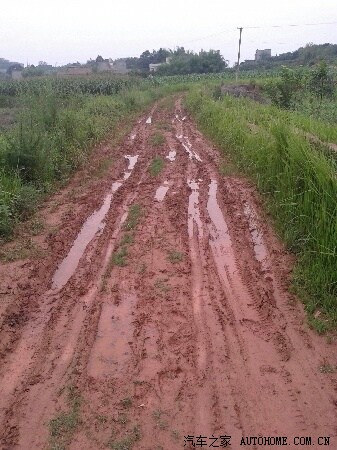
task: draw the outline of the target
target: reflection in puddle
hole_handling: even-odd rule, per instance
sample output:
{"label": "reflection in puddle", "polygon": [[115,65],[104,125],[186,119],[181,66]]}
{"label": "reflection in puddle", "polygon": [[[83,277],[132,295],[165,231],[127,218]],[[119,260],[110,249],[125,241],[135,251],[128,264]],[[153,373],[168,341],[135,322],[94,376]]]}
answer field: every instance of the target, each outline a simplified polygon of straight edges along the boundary
{"label": "reflection in puddle", "polygon": [[125,155],[125,158],[129,160],[129,165],[127,169],[128,170],[133,170],[134,167],[137,162],[139,155],[132,156],[128,155]]}
{"label": "reflection in puddle", "polygon": [[[52,289],[59,289],[63,287],[74,273],[83,254],[87,246],[97,233],[103,230],[104,226],[103,221],[106,215],[109,210],[113,194],[111,192],[106,196],[100,209],[96,211],[87,219],[72,246],[68,254],[61,263],[55,273],[52,280]],[[115,191],[119,188],[122,183],[116,183]]]}
{"label": "reflection in puddle", "polygon": [[159,202],[163,201],[164,198],[169,188],[169,184],[168,181],[164,181],[163,185],[159,186],[156,192],[155,196],[155,200]]}
{"label": "reflection in puddle", "polygon": [[146,124],[151,124],[152,122],[152,118],[151,116],[149,117],[148,117],[147,121],[146,119]]}
{"label": "reflection in puddle", "polygon": [[192,161],[193,158],[199,161],[199,162],[203,162],[202,161],[200,157],[196,152],[192,150],[192,145],[190,142],[188,136],[178,135],[176,137],[180,142],[189,156],[189,160],[190,158]]}
{"label": "reflection in puddle", "polygon": [[207,204],[207,209],[211,221],[208,225],[210,236],[209,242],[220,279],[223,285],[227,298],[231,300],[231,305],[235,313],[238,320],[249,320],[258,321],[257,311],[247,306],[251,302],[251,298],[242,280],[237,266],[236,259],[229,232],[226,222],[217,200],[217,181],[212,179],[209,188],[209,196]]}
{"label": "reflection in puddle", "polygon": [[264,243],[262,231],[258,227],[256,214],[252,206],[245,202],[244,209],[244,213],[248,221],[249,226],[249,230],[251,234],[254,247],[254,251],[256,259],[260,262],[263,270],[266,271],[270,269],[270,268],[267,262],[268,258],[268,254],[267,249]]}
{"label": "reflection in puddle", "polygon": [[192,191],[189,197],[188,214],[188,233],[190,238],[193,238],[194,234],[194,222],[197,226],[198,232],[200,239],[203,235],[203,231],[199,207],[199,186],[197,182],[193,180],[188,180],[187,182]]}
{"label": "reflection in puddle", "polygon": [[174,150],[170,151],[168,155],[165,157],[172,162],[175,161],[176,157],[176,152],[177,151]]}
{"label": "reflection in puddle", "polygon": [[138,158],[138,155],[132,156],[125,156],[129,161],[128,171],[125,172],[122,180],[114,182],[111,187],[110,192],[105,197],[101,207],[90,215],[84,223],[69,252],[60,264],[54,274],[52,280],[52,289],[61,289],[68,281],[74,273],[88,245],[97,234],[103,231],[105,224],[103,222],[110,208],[112,199],[114,194],[122,185],[125,180],[129,178]]}
{"label": "reflection in puddle", "polygon": [[138,159],[139,155],[132,156],[128,155],[125,155],[125,158],[129,160],[129,165],[127,169],[129,171],[125,171],[123,178],[123,180],[127,180],[130,176],[135,165]]}
{"label": "reflection in puddle", "polygon": [[212,179],[209,188],[209,196],[207,204],[207,210],[211,220],[209,227],[211,239],[210,244],[213,250],[215,259],[218,266],[223,272],[224,268],[228,274],[233,275],[236,271],[235,257],[233,252],[231,240],[226,222],[217,201],[217,181]]}

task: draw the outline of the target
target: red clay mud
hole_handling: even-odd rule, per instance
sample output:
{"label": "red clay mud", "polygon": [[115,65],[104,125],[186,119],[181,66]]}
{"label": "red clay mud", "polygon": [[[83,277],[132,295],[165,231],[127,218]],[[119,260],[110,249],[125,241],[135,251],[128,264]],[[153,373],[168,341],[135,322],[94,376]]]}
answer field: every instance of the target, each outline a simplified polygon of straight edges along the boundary
{"label": "red clay mud", "polygon": [[[45,252],[23,261],[2,264],[0,291],[6,298],[1,304],[0,357],[0,439],[2,449],[141,449],[145,450],[193,448],[191,436],[205,436],[209,448],[212,437],[231,436],[231,449],[239,449],[242,436],[288,436],[288,448],[316,449],[318,436],[330,436],[330,448],[337,448],[337,376],[333,369],[336,365],[336,341],[328,342],[308,328],[302,306],[288,289],[292,260],[277,239],[261,206],[261,201],[250,182],[242,178],[219,175],[219,164],[224,162],[218,150],[205,139],[183,109],[182,100],[170,98],[163,100],[137,121],[127,137],[116,148],[107,143],[95,149],[95,162],[74,177],[66,189],[53,197],[40,213],[47,226],[33,242]],[[148,170],[157,155],[166,161],[163,169],[156,177]],[[312,436],[312,445],[297,447],[292,444],[294,436]],[[166,143],[153,147],[150,139],[154,131],[162,133]],[[107,157],[114,161],[103,174],[99,171]],[[256,444],[253,449],[275,448]]]}

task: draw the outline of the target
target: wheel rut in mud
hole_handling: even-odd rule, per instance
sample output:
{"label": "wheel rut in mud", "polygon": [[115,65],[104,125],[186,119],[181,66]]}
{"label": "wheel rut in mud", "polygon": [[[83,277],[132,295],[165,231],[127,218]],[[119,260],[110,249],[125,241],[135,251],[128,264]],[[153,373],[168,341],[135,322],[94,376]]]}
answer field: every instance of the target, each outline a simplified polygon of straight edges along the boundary
{"label": "wheel rut in mud", "polygon": [[[40,274],[41,262],[15,267],[21,277],[21,286],[36,280],[37,288],[30,293],[35,305],[29,309],[26,301],[18,305],[27,309],[26,318],[13,332],[15,336],[2,351],[0,398],[1,442],[4,449],[52,448],[89,449],[118,448],[122,445],[141,449],[164,448],[183,448],[186,435],[231,435],[232,448],[238,448],[242,436],[272,435],[283,436],[312,435],[336,437],[336,376],[319,371],[323,364],[333,363],[334,344],[329,345],[306,328],[303,310],[286,288],[291,258],[283,250],[261,209],[261,202],[249,181],[238,177],[220,175],[219,166],[223,162],[218,151],[198,131],[178,99],[161,102],[136,123],[115,154],[116,162],[103,179],[83,192],[82,203],[74,202],[69,213],[64,212],[67,196],[61,196],[58,233],[46,237],[47,255],[44,262],[45,271]],[[73,417],[73,428],[64,426],[56,431],[51,427],[66,417]],[[156,177],[150,170],[155,158],[165,162]],[[66,393],[76,392],[77,403],[67,404]],[[164,144],[156,145],[153,134],[164,136]],[[9,306],[3,313],[3,325],[11,314]],[[8,325],[3,327],[1,337],[8,333]],[[59,242],[60,235],[65,237],[63,248]],[[77,178],[69,189],[76,189]]]}

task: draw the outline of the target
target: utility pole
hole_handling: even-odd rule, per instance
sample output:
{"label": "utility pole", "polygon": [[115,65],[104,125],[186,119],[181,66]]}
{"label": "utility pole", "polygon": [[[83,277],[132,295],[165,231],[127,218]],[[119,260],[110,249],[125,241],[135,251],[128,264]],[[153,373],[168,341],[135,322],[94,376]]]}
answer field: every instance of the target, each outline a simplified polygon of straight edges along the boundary
{"label": "utility pole", "polygon": [[241,39],[243,27],[236,28],[240,30],[239,41],[238,58],[237,64],[236,77],[236,82],[238,82],[239,71],[240,59],[241,43]]}

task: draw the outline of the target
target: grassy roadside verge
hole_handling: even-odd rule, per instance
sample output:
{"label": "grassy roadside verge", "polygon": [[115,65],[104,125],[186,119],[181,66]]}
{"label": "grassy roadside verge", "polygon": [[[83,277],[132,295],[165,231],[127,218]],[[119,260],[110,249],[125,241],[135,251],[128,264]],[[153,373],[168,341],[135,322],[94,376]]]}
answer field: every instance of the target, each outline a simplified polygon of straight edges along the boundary
{"label": "grassy roadside verge", "polygon": [[[337,192],[336,161],[333,155],[329,155],[319,146],[310,143],[306,137],[293,130],[298,120],[297,115],[285,114],[274,107],[258,104],[247,99],[236,99],[228,96],[217,102],[204,90],[198,87],[188,94],[186,102],[188,109],[196,119],[202,131],[215,141],[240,170],[252,178],[265,198],[266,204],[274,219],[279,232],[289,249],[298,255],[293,277],[294,288],[303,300],[309,316],[309,323],[320,332],[325,332],[328,328],[337,326],[337,282],[336,278],[337,256]],[[306,131],[314,133],[320,123],[315,122],[315,129],[311,131],[308,120]],[[315,314],[318,310],[323,314],[318,318]]]}
{"label": "grassy roadside verge", "polygon": [[45,195],[51,192],[68,179],[72,172],[85,164],[94,145],[107,136],[112,135],[134,119],[135,115],[144,110],[155,101],[164,96],[186,88],[177,84],[169,86],[152,86],[148,83],[138,84],[133,87],[129,85],[112,95],[97,95],[72,92],[66,95],[54,90],[51,84],[40,85],[38,91],[27,92],[14,98],[18,110],[16,126],[0,132],[0,241],[10,237],[16,224],[32,215]]}

